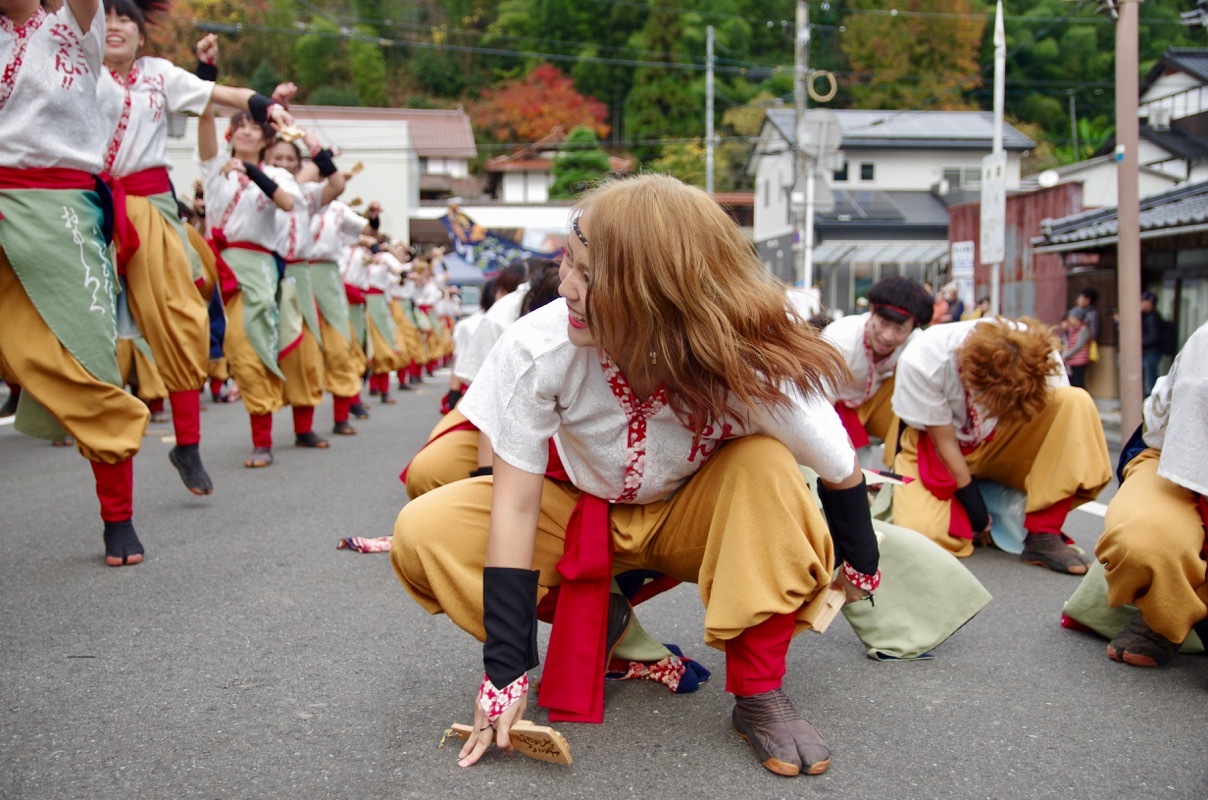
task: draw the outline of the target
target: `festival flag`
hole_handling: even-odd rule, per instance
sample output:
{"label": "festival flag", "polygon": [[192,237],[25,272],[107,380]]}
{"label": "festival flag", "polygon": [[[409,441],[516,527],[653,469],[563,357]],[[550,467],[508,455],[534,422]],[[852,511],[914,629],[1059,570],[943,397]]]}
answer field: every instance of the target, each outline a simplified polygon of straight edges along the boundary
{"label": "festival flag", "polygon": [[440,219],[446,228],[455,252],[466,262],[485,272],[495,272],[505,267],[513,261],[529,257],[556,259],[562,251],[545,252],[529,249],[513,240],[493,232],[475,222],[456,205],[450,205],[446,214]]}

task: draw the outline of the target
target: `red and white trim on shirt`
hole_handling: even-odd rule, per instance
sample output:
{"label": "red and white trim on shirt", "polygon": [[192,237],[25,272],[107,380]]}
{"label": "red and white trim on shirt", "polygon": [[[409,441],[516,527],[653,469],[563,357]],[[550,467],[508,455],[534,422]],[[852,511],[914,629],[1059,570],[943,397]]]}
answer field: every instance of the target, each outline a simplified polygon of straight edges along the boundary
{"label": "red and white trim on shirt", "polygon": [[122,111],[112,140],[107,151],[103,170],[107,173],[111,173],[127,131],[130,119],[132,103],[132,88],[140,77],[140,71],[137,65],[132,66],[129,73],[124,79],[117,70],[110,67],[108,70],[115,83],[123,88],[124,95]]}
{"label": "red and white trim on shirt", "polygon": [[40,5],[34,15],[22,25],[16,26],[5,16],[0,18],[0,27],[13,35],[17,42],[12,55],[0,75],[0,111],[4,108],[14,89],[16,80],[23,64],[25,52],[28,45],[31,34],[41,27],[47,16],[46,12]]}
{"label": "red and white trim on shirt", "polygon": [[610,389],[618,401],[628,421],[624,491],[612,501],[619,504],[629,502],[637,497],[643,481],[646,463],[647,420],[654,416],[666,406],[668,401],[665,390],[661,385],[646,401],[640,401],[620,370],[608,354],[601,351],[600,362]]}

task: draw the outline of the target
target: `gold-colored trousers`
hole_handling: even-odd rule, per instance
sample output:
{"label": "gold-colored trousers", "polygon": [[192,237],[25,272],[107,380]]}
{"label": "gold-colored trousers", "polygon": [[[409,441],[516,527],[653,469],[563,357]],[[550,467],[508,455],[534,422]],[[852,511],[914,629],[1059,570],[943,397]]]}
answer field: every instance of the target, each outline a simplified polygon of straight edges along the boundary
{"label": "gold-colored trousers", "polygon": [[471,471],[477,469],[479,434],[477,430],[444,432],[468,419],[454,408],[440,420],[429,435],[427,444],[411,460],[407,473],[406,487],[408,495],[412,500],[428,492],[452,482],[468,478]]}
{"label": "gold-colored trousers", "polygon": [[364,367],[359,365],[357,351],[348,331],[340,332],[320,315],[320,325],[323,343],[322,352],[324,363],[323,375],[326,389],[332,394],[339,397],[351,397],[359,394],[361,387],[361,376]]}
{"label": "gold-colored trousers", "polygon": [[242,400],[249,414],[254,415],[272,414],[283,406],[283,381],[267,369],[245,334],[243,318],[243,297],[241,292],[234,295],[226,305],[227,324],[224,341],[224,350],[229,371],[240,391]]}
{"label": "gold-colored trousers", "polygon": [[286,379],[283,386],[285,404],[296,407],[317,407],[322,400],[324,373],[324,355],[318,340],[309,327],[303,324],[301,339],[297,346],[279,360],[279,366]]}
{"label": "gold-colored trousers", "polygon": [[79,452],[90,461],[113,464],[127,460],[138,452],[150,415],[145,404],[119,387],[97,379],[82,366],[60,342],[31,302],[1,246],[0,249],[0,371],[41,404],[75,440]]}
{"label": "gold-colored trousers", "polygon": [[1150,628],[1173,642],[1183,642],[1194,624],[1208,617],[1208,566],[1201,554],[1205,541],[1205,528],[1199,513],[1197,494],[1156,474],[1161,452],[1149,447],[1126,465],[1125,480],[1109,504],[1105,519],[1105,529],[1096,547],[1096,556],[1105,565],[1109,604],[1114,607],[1127,604],[1135,605]]}
{"label": "gold-colored trousers", "polygon": [[[1042,413],[1026,423],[999,424],[991,441],[982,443],[965,457],[973,476],[990,480],[1027,492],[1026,512],[1040,511],[1066,499],[1072,499],[1072,508],[1094,499],[1111,480],[1111,465],[1101,421],[1091,396],[1079,388],[1065,387],[1054,389]],[[948,535],[952,500],[938,500],[918,479],[918,429],[906,427],[900,436],[901,450],[893,460],[894,472],[917,479],[909,484],[893,487],[893,523],[921,532],[960,558],[973,554],[972,541]],[[885,447],[891,451],[895,443],[887,440]]]}
{"label": "gold-colored trousers", "polygon": [[[705,642],[722,650],[726,641],[775,614],[794,613],[799,634],[820,612],[834,564],[833,546],[824,517],[815,504],[791,453],[782,443],[764,436],[748,436],[728,442],[670,499],[644,505],[613,505],[610,518],[614,574],[637,568],[652,569],[673,578],[698,584],[705,611]],[[451,483],[409,502],[396,519],[391,557],[397,576],[416,601],[432,614],[443,612],[468,633],[484,640],[482,583],[493,480],[483,476]],[[545,479],[532,568],[540,571],[539,594],[562,581],[555,565],[563,553],[566,526],[580,494],[572,485]]]}

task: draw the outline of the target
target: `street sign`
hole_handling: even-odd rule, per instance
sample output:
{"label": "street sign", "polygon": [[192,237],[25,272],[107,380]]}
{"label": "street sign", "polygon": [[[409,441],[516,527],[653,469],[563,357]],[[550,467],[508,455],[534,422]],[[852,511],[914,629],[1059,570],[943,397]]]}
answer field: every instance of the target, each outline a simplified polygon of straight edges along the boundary
{"label": "street sign", "polygon": [[972,278],[974,271],[974,264],[975,244],[972,240],[955,242],[951,243],[951,258],[952,274],[954,279],[965,277]]}
{"label": "street sign", "polygon": [[986,156],[982,161],[981,205],[980,214],[980,260],[983,265],[1002,263],[1005,259],[1005,211],[1006,189],[1006,151],[1000,151]]}
{"label": "street sign", "polygon": [[802,114],[800,124],[796,133],[798,147],[815,161],[827,161],[828,156],[840,148],[842,140],[842,130],[838,116],[833,112],[825,109],[816,108],[805,110]]}

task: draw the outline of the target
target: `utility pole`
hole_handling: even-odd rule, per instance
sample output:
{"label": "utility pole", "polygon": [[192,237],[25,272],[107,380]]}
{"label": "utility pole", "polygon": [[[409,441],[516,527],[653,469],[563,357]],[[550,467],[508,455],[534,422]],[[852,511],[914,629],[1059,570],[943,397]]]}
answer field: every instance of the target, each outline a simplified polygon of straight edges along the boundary
{"label": "utility pole", "polygon": [[1005,252],[1006,157],[1003,145],[1006,45],[1002,1],[997,2],[994,35],[995,52],[994,115],[991,154],[983,158],[981,195],[979,256],[982,264],[990,266],[990,288],[991,314],[1001,314],[1001,275]]}
{"label": "utility pole", "polygon": [[707,63],[706,80],[706,190],[711,196],[714,192],[714,172],[715,168],[714,153],[714,28],[710,24],[707,28],[707,46],[706,59]]}
{"label": "utility pole", "polygon": [[804,211],[798,216],[799,250],[797,277],[803,288],[808,290],[812,282],[813,218],[813,172],[809,157],[802,148],[801,135],[806,104],[806,86],[810,37],[807,1],[797,0],[796,10],[795,64],[794,77],[794,99],[796,116],[795,135],[795,186],[800,185],[802,177],[805,177]]}
{"label": "utility pole", "polygon": [[1118,14],[1116,38],[1116,129],[1118,176],[1118,244],[1117,263],[1121,412],[1121,434],[1126,437],[1141,424],[1142,414],[1141,313],[1140,306],[1141,281],[1139,219],[1139,167],[1138,156],[1139,134],[1138,111],[1139,84],[1138,65],[1139,0],[1108,0]]}
{"label": "utility pole", "polygon": [[1074,89],[1069,90],[1069,110],[1071,129],[1072,151],[1074,162],[1080,161],[1080,153],[1077,128],[1076,107]]}

